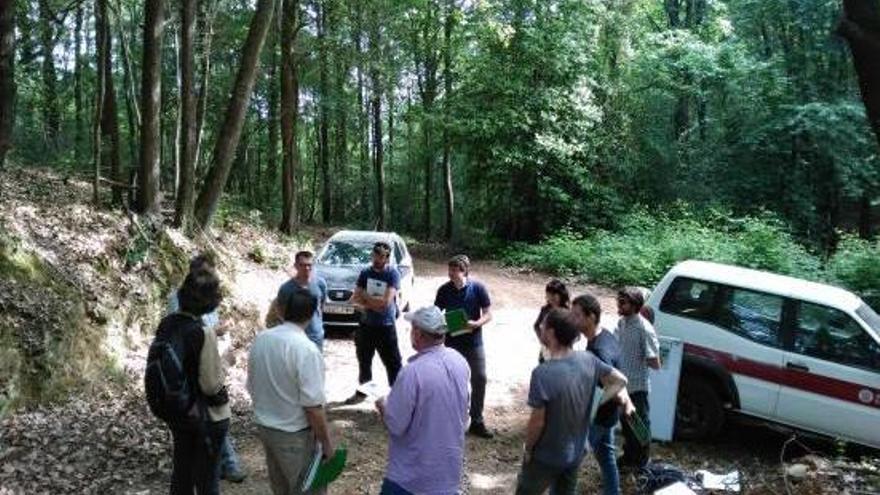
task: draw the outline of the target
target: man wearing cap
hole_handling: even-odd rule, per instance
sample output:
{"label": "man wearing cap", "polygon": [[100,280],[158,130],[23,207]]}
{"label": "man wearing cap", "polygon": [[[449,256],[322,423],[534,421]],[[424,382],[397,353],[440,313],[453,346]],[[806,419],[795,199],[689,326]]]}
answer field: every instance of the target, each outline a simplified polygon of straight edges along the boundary
{"label": "man wearing cap", "polygon": [[[616,333],[620,346],[620,370],[629,380],[629,392],[639,417],[650,433],[649,406],[649,398],[650,389],[649,368],[658,370],[661,366],[658,337],[653,326],[640,312],[644,304],[644,296],[642,291],[635,287],[626,287],[618,291],[617,300],[619,318]],[[636,434],[630,427],[628,423],[624,421],[622,428],[624,438],[623,455],[619,460],[620,466],[640,468],[645,466],[650,458],[650,443],[644,445],[639,442]]]}
{"label": "man wearing cap", "polygon": [[[354,303],[364,308],[364,313],[355,335],[355,347],[359,370],[359,385],[372,381],[372,363],[374,355],[377,351],[385,367],[389,386],[393,386],[401,366],[401,357],[398,345],[395,323],[398,313],[396,298],[400,285],[400,274],[395,267],[389,265],[391,247],[386,241],[375,242],[371,255],[372,261],[371,266],[360,272],[352,299]],[[366,395],[357,390],[354,395],[346,400],[346,404],[353,404],[364,400]]]}
{"label": "man wearing cap", "polygon": [[488,292],[483,284],[469,278],[469,258],[464,255],[457,255],[448,260],[448,275],[450,280],[438,289],[434,304],[442,310],[447,311],[459,309],[464,310],[468,319],[465,333],[447,338],[446,345],[460,353],[466,360],[470,368],[472,393],[470,408],[471,425],[468,431],[472,434],[484,438],[492,438],[493,434],[487,429],[483,421],[483,410],[487,380],[485,355],[481,330],[492,318],[490,307],[491,303]]}
{"label": "man wearing cap", "polygon": [[468,418],[468,387],[470,376],[468,364],[460,354],[443,345],[446,328],[444,316],[437,306],[428,306],[404,315],[411,324],[410,338],[416,353],[402,370],[386,398],[380,398],[375,404],[389,434],[389,456],[386,474],[380,495],[447,495],[459,492],[464,450],[464,436]]}

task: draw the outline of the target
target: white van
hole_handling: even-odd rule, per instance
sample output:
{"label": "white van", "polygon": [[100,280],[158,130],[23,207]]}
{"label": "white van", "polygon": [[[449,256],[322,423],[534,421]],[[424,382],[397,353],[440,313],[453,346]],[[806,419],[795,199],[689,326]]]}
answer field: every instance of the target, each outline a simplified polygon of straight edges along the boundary
{"label": "white van", "polygon": [[727,409],[770,421],[880,449],[880,316],[854,294],[836,287],[765,272],[709,262],[687,261],[674,266],[657,285],[648,302],[655,314],[655,327],[660,335],[675,337],[684,341],[684,356],[676,415],[676,436],[687,439],[707,437],[719,432]]}

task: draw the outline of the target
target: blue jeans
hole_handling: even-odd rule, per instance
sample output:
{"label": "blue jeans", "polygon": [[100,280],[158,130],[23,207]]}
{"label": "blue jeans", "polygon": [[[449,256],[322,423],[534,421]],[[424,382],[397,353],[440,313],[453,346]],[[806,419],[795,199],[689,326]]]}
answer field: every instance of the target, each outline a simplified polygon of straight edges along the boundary
{"label": "blue jeans", "polygon": [[233,445],[231,436],[228,432],[221,447],[220,457],[221,455],[220,464],[221,473],[230,473],[240,471],[240,462]]}
{"label": "blue jeans", "polygon": [[619,474],[616,462],[613,428],[592,424],[589,430],[589,442],[599,465],[602,477],[602,495],[620,495],[620,485]]}
{"label": "blue jeans", "polygon": [[384,478],[380,491],[380,495],[415,495],[410,492],[396,483],[392,481],[387,478]]}

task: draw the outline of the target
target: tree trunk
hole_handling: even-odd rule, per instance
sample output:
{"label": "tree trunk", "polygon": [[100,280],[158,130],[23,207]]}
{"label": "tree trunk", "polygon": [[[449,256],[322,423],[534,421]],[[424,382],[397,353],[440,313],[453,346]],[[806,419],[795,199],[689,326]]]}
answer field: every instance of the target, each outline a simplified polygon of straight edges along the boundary
{"label": "tree trunk", "polygon": [[74,36],[74,93],[75,123],[74,155],[77,160],[80,158],[83,144],[85,123],[83,101],[82,75],[83,71],[82,50],[83,10],[82,5],[76,6]]}
{"label": "tree trunk", "polygon": [[453,80],[452,71],[451,40],[454,21],[454,0],[447,0],[447,9],[444,24],[444,50],[443,57],[444,71],[443,75],[444,81],[444,116],[443,149],[442,163],[444,179],[445,225],[445,238],[449,243],[453,238],[454,198],[451,165],[451,146],[449,132],[450,123],[449,119],[451,112],[450,104],[452,93],[452,84]]}
{"label": "tree trunk", "polygon": [[[0,174],[5,168],[5,157],[12,144],[12,134],[14,119],[14,105],[16,90],[14,74],[15,48],[15,11],[16,3],[12,0],[0,2]],[[0,193],[2,193],[2,181],[0,181]]]}
{"label": "tree trunk", "polygon": [[211,48],[213,36],[214,4],[212,0],[208,0],[201,3],[204,5],[204,12],[202,16],[202,58],[198,100],[197,103],[196,141],[195,152],[196,169],[197,171],[202,161],[202,155],[203,125],[205,118],[207,106],[207,99],[211,66]]}
{"label": "tree trunk", "polygon": [[53,25],[54,19],[48,0],[39,0],[40,34],[41,50],[43,59],[41,72],[43,87],[43,98],[42,107],[44,118],[44,130],[46,141],[54,147],[60,130],[60,112],[57,100],[57,90],[56,71],[54,61],[54,54],[55,38]]}
{"label": "tree trunk", "polygon": [[293,234],[298,226],[296,194],[296,175],[299,161],[297,145],[297,134],[299,95],[298,63],[296,51],[297,47],[297,34],[299,19],[299,5],[297,0],[283,0],[282,14],[281,53],[281,110],[280,114],[282,139],[282,218],[279,229],[286,234]]}
{"label": "tree trunk", "polygon": [[859,202],[859,207],[858,228],[859,236],[864,239],[870,239],[872,235],[873,225],[871,199],[870,194],[866,191],[861,195]]}
{"label": "tree trunk", "polygon": [[338,221],[344,223],[347,216],[347,204],[351,200],[347,185],[348,152],[347,141],[347,119],[348,99],[346,98],[345,87],[349,71],[346,61],[341,54],[337,54],[337,62],[335,82],[335,124],[334,147],[334,172],[336,179],[336,192],[334,196],[335,204],[333,209]]}
{"label": "tree trunk", "polygon": [[382,87],[379,70],[380,56],[380,45],[379,12],[374,9],[369,31],[370,53],[370,72],[371,94],[370,102],[371,106],[373,134],[373,166],[376,182],[376,206],[377,220],[376,229],[381,231],[386,229],[386,213],[385,182],[383,160],[381,105]]}
{"label": "tree trunk", "polygon": [[837,32],[847,40],[853,56],[853,61],[859,82],[862,98],[870,124],[880,145],[880,4],[875,0],[868,1],[860,0],[843,0],[843,14],[837,28]]}
{"label": "tree trunk", "polygon": [[364,219],[369,218],[370,203],[369,198],[369,146],[368,123],[369,116],[366,104],[365,90],[364,61],[365,56],[363,42],[363,4],[355,1],[355,26],[353,33],[357,64],[357,134],[358,170],[360,189],[358,193],[358,208],[361,214],[359,218]]}
{"label": "tree trunk", "polygon": [[100,11],[100,16],[96,17],[96,35],[101,38],[102,49],[100,53],[100,63],[104,81],[102,110],[100,121],[102,140],[101,152],[102,154],[101,163],[105,166],[109,165],[112,182],[112,201],[114,205],[122,205],[123,197],[120,150],[119,145],[120,137],[115,94],[112,73],[112,37],[111,33],[108,0],[98,0],[97,5]]}
{"label": "tree trunk", "polygon": [[95,108],[92,130],[94,167],[93,172],[93,202],[96,206],[100,206],[100,182],[102,167],[102,138],[101,125],[103,113],[103,105],[105,100],[106,80],[105,66],[102,62],[103,58],[103,53],[106,49],[106,39],[100,26],[105,22],[100,18],[106,13],[101,11],[101,2],[95,2],[96,44],[96,87]]}
{"label": "tree trunk", "polygon": [[161,112],[161,55],[164,21],[163,0],[145,0],[145,17],[143,39],[143,51],[141,95],[142,122],[140,164],[138,178],[137,211],[144,214],[157,214],[160,209],[159,191],[161,138],[160,126]]}
{"label": "tree trunk", "polygon": [[134,168],[138,160],[137,144],[139,141],[139,131],[141,124],[141,119],[138,99],[137,97],[138,93],[135,85],[136,77],[132,65],[132,59],[131,52],[126,33],[121,21],[122,6],[120,0],[117,0],[116,6],[116,10],[119,14],[119,19],[117,23],[119,39],[120,55],[123,62],[124,76],[124,83],[126,87],[126,111],[129,128],[129,143],[130,169]]}
{"label": "tree trunk", "polygon": [[195,181],[196,113],[196,98],[194,84],[194,43],[197,9],[197,0],[181,0],[180,7],[180,17],[181,21],[178,59],[179,63],[180,85],[179,109],[180,115],[180,138],[178,156],[180,165],[179,188],[177,193],[174,224],[184,229],[188,228],[192,216]]}
{"label": "tree trunk", "polygon": [[218,134],[212,158],[212,164],[196,203],[195,210],[196,221],[203,228],[207,228],[218,206],[220,197],[226,182],[241,132],[256,77],[260,53],[270,26],[274,11],[275,0],[258,0],[255,13],[250,26],[247,39],[245,43],[239,69],[220,133]]}
{"label": "tree trunk", "polygon": [[[269,44],[271,51],[271,61],[267,76],[268,85],[267,146],[267,162],[264,188],[260,189],[265,204],[270,202],[271,194],[276,184],[279,134],[278,121],[279,91],[280,81],[278,53],[278,47],[281,45],[279,23],[275,21],[272,38]],[[283,18],[283,14],[276,17]]]}
{"label": "tree trunk", "polygon": [[319,159],[322,181],[322,219],[324,223],[329,223],[333,219],[329,161],[329,101],[330,97],[329,90],[329,66],[327,43],[327,23],[329,0],[322,0],[318,6],[318,23],[317,30],[319,77]]}

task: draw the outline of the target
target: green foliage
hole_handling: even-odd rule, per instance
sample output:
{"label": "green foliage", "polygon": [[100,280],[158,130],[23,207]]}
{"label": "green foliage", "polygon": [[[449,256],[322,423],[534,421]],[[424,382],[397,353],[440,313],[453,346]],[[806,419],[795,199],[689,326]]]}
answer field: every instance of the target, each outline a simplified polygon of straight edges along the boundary
{"label": "green foliage", "polygon": [[829,278],[843,286],[857,293],[870,305],[876,309],[880,308],[880,257],[880,241],[867,241],[850,236],[846,236],[841,242],[837,251],[828,263]]}
{"label": "green foliage", "polygon": [[534,245],[518,244],[507,250],[502,257],[510,264],[525,266],[606,285],[654,285],[675,263],[688,259],[697,259],[727,263],[813,279],[821,275],[819,259],[808,252],[785,231],[779,221],[770,216],[733,218],[726,212],[714,210],[694,214],[684,205],[679,205],[668,214],[652,215],[640,210],[623,218],[615,232],[600,230],[586,236],[580,236],[567,231]]}

